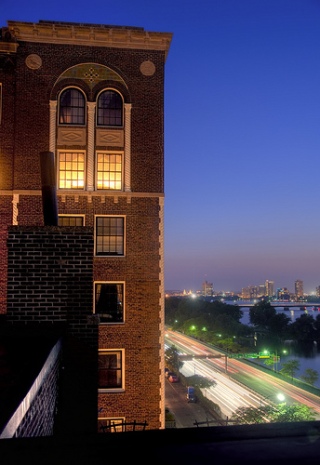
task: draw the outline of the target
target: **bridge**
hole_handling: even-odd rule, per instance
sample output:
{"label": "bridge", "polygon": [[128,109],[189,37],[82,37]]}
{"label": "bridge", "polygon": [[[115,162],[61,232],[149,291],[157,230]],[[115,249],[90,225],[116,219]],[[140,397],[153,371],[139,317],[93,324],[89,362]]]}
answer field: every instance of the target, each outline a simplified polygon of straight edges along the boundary
{"label": "bridge", "polygon": [[[320,303],[304,302],[279,301],[271,301],[270,304],[274,307],[285,308],[283,309],[290,308],[294,308],[300,310],[312,309],[313,308],[315,310],[320,311]],[[255,306],[258,302],[259,301],[250,300],[246,301],[230,301],[227,303],[241,307],[251,307]]]}
{"label": "bridge", "polygon": [[178,356],[179,360],[183,361],[187,361],[195,359],[199,359],[218,358],[224,357],[227,355],[225,354],[201,354],[197,355],[189,354],[179,354]]}

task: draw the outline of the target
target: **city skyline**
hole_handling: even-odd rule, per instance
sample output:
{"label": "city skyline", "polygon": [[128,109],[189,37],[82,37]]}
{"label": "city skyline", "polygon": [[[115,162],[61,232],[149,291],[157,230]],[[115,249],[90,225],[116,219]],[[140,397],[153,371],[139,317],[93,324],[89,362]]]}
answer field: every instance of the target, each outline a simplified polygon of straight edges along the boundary
{"label": "city skyline", "polygon": [[261,283],[254,283],[244,286],[239,289],[234,288],[226,289],[217,289],[214,285],[210,280],[204,281],[195,288],[188,288],[184,287],[180,289],[177,288],[173,289],[166,288],[167,292],[177,291],[189,293],[192,292],[194,293],[199,292],[203,289],[203,286],[206,282],[208,285],[212,284],[214,293],[235,293],[233,294],[242,293],[246,289],[253,288],[266,287],[267,282],[271,283],[272,288],[275,294],[278,289],[287,289],[290,294],[296,294],[296,285],[298,282],[302,284],[303,295],[315,295],[318,287],[320,291],[320,282],[315,289],[309,292],[304,291],[305,283],[299,279],[295,279],[291,286],[286,286],[278,285],[272,280],[268,279]]}
{"label": "city skyline", "polygon": [[320,263],[318,199],[318,173],[320,169],[320,86],[320,3],[312,0],[201,0],[196,3],[189,0],[164,0],[160,3],[146,0],[125,0],[119,5],[93,0],[88,8],[87,2],[71,0],[42,4],[33,0],[29,2],[2,0],[0,14],[1,25],[5,27],[7,20],[35,22],[46,20],[142,27],[146,30],[169,32],[174,35],[166,63],[165,82],[165,110],[164,125],[165,147],[164,255],[165,289],[197,289],[205,279],[212,282],[217,290],[240,289],[251,284],[264,282],[266,275],[290,290],[296,278],[303,279],[306,293],[313,292],[320,282]]}

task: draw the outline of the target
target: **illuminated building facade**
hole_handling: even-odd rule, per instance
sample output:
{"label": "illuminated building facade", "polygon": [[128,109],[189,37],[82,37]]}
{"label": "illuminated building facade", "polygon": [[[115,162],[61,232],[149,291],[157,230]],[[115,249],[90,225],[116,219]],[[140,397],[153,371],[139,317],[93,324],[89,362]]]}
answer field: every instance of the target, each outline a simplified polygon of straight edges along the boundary
{"label": "illuminated building facade", "polygon": [[266,280],[265,283],[265,290],[266,296],[272,297],[274,294],[274,281],[268,280]]}
{"label": "illuminated building facade", "polygon": [[92,297],[92,317],[99,329],[99,355],[98,404],[99,422],[105,424],[127,421],[147,422],[151,429],[164,428],[164,275],[163,257],[164,179],[164,68],[172,37],[171,33],[146,31],[142,28],[41,21],[34,23],[9,21],[1,30],[0,45],[0,249],[0,313],[6,314],[7,256],[7,229],[9,225],[30,226],[43,226],[42,198],[39,153],[47,151],[54,154],[59,222],[60,227],[92,227],[94,238]]}
{"label": "illuminated building facade", "polygon": [[297,299],[301,299],[303,297],[304,293],[304,288],[303,281],[301,280],[296,280],[295,283],[295,298]]}

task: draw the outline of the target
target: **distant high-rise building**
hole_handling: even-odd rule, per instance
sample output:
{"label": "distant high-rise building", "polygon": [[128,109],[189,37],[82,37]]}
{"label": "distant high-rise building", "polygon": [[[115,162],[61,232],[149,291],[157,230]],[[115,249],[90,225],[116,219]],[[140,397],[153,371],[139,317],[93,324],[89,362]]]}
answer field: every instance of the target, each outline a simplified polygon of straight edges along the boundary
{"label": "distant high-rise building", "polygon": [[289,301],[290,299],[290,294],[289,290],[285,287],[283,288],[278,288],[276,294],[277,301],[278,300]]}
{"label": "distant high-rise building", "polygon": [[316,289],[316,296],[319,297],[320,297],[320,286],[317,286]]}
{"label": "distant high-rise building", "polygon": [[242,288],[242,299],[250,299],[250,300],[254,299],[258,297],[258,287],[256,286],[249,286],[245,288]]}
{"label": "distant high-rise building", "polygon": [[202,283],[202,295],[205,296],[213,296],[213,283],[210,283],[206,281]]}
{"label": "distant high-rise building", "polygon": [[295,297],[298,299],[302,297],[303,297],[304,293],[303,286],[303,281],[301,280],[296,280],[295,283]]}
{"label": "distant high-rise building", "polygon": [[258,297],[261,297],[266,295],[266,289],[265,285],[261,284],[258,287]]}
{"label": "distant high-rise building", "polygon": [[265,294],[270,297],[274,295],[274,281],[268,280],[266,280],[265,283]]}

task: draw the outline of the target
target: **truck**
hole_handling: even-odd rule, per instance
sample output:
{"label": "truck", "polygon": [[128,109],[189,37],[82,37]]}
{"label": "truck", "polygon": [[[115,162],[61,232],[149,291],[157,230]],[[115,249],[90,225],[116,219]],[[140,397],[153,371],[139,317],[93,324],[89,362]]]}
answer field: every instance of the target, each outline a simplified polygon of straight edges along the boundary
{"label": "truck", "polygon": [[187,402],[197,402],[197,398],[195,394],[195,388],[192,386],[188,386],[187,389]]}

